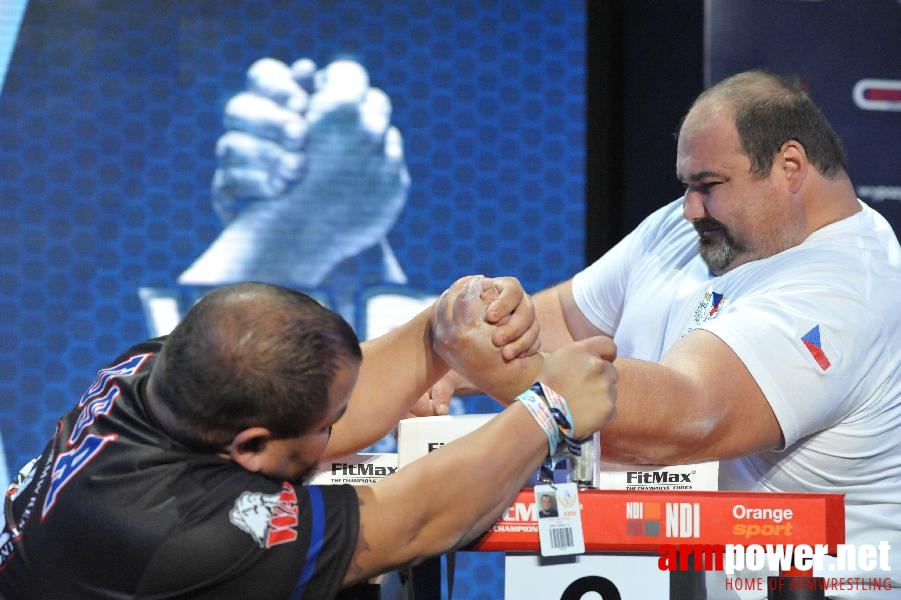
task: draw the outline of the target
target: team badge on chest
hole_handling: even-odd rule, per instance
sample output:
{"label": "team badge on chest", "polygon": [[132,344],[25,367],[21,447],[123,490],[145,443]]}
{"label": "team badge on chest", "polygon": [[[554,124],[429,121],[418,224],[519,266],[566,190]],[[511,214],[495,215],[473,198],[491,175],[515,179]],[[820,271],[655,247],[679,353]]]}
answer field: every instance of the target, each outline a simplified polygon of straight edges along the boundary
{"label": "team badge on chest", "polygon": [[704,296],[695,309],[690,320],[690,322],[683,335],[688,333],[695,329],[705,322],[716,318],[726,304],[726,298],[724,294],[713,291],[707,291]]}

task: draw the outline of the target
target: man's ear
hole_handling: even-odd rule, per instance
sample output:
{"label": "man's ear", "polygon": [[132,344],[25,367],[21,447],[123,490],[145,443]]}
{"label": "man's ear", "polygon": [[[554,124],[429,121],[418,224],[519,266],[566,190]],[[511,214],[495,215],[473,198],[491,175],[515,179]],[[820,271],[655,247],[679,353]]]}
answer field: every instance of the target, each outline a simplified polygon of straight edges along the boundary
{"label": "man's ear", "polygon": [[229,457],[246,470],[252,472],[258,472],[263,468],[265,456],[268,444],[272,438],[272,434],[266,427],[251,427],[238,432],[227,448]]}
{"label": "man's ear", "polygon": [[790,192],[794,194],[798,193],[808,172],[809,164],[804,147],[797,140],[789,140],[782,145],[780,152],[780,157],[782,170]]}

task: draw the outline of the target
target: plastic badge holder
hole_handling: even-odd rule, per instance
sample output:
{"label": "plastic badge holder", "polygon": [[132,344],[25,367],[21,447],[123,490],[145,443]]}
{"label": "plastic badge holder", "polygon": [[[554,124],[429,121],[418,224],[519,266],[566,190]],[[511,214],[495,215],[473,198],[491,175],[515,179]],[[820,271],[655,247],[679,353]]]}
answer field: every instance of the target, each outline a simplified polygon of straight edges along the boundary
{"label": "plastic badge holder", "polygon": [[595,432],[592,437],[581,443],[581,455],[570,457],[569,461],[571,465],[571,469],[570,480],[577,485],[579,489],[597,489],[599,486],[601,469],[600,432]]}

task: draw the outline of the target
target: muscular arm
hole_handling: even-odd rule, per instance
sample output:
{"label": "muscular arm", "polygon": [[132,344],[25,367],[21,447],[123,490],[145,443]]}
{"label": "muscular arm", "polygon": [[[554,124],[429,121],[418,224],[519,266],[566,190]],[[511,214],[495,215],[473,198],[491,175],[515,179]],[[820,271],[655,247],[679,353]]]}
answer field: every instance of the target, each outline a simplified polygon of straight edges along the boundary
{"label": "muscular arm", "polygon": [[[568,281],[543,291],[532,297],[535,320],[540,323],[540,347],[547,352],[561,348],[574,341],[605,334],[591,324],[582,314],[572,300],[571,283]],[[444,411],[439,409],[436,414],[444,414],[453,394],[470,394],[484,391],[477,382],[469,380],[457,370],[453,370],[432,386],[425,399],[420,404],[426,406],[427,410],[416,411],[416,415],[423,416],[431,414],[432,406],[445,407]],[[511,320],[506,324],[505,341],[514,340],[526,332],[524,325],[528,319]],[[510,307],[504,304],[499,312],[508,311]]]}
{"label": "muscular arm", "polygon": [[523,405],[515,403],[480,429],[406,466],[374,486],[357,488],[360,504],[360,528],[356,550],[344,581],[348,585],[385,571],[417,562],[467,543],[486,530],[499,516],[547,454],[547,439]]}
{"label": "muscular arm", "polygon": [[546,350],[553,350],[561,347],[573,341],[600,335],[609,335],[596,327],[586,318],[575,303],[572,291],[572,281],[568,280],[538,293],[532,297],[537,319],[540,323],[542,348]]}
{"label": "muscular arm", "polygon": [[[658,363],[619,357],[614,363],[620,375],[617,385],[618,399],[616,420],[602,431],[604,458],[611,461],[640,464],[673,464],[732,458],[778,447],[782,444],[782,433],[771,407],[747,369],[730,347],[712,333],[698,329],[679,340]],[[578,339],[597,334],[598,330],[583,314],[574,301],[570,280],[533,296],[537,316],[541,325],[542,346],[552,348],[570,338]]]}
{"label": "muscular arm", "polygon": [[620,358],[614,363],[621,374],[618,385],[619,413],[617,420],[602,431],[605,459],[628,463],[673,464],[735,458],[782,446],[782,432],[770,405],[743,363],[730,347],[709,331],[695,330],[676,343],[659,363]]}
{"label": "muscular arm", "polygon": [[[430,385],[447,373],[449,367],[439,355],[450,357],[453,367],[470,377],[487,393],[506,403],[534,382],[544,359],[537,352],[538,329],[528,297],[514,278],[486,278],[477,276],[461,278],[430,307],[402,326],[380,337],[362,344],[363,358],[357,381],[344,416],[335,424],[324,459],[356,451],[375,442],[391,430]],[[505,315],[517,315],[527,328],[517,341],[528,355],[506,360],[504,340],[497,339],[508,319]]]}
{"label": "muscular arm", "polygon": [[407,413],[409,408],[428,386],[447,372],[448,368],[442,359],[433,353],[428,309],[401,326],[378,338],[361,343],[363,359],[357,380],[345,414],[335,424],[323,458],[329,458],[354,452],[377,441],[393,428]]}
{"label": "muscular arm", "polygon": [[[467,543],[486,530],[509,505],[515,495],[548,453],[548,441],[545,433],[522,404],[515,402],[481,428],[413,462],[371,487],[357,488],[360,504],[360,527],[357,546],[344,583],[351,584],[381,572],[417,562]],[[608,359],[613,357],[613,344],[606,338],[592,338],[566,347],[548,356],[543,364],[541,378],[566,398],[573,417],[574,435],[578,438],[586,437],[613,418],[616,374]],[[500,368],[518,378],[518,367],[507,365]]]}

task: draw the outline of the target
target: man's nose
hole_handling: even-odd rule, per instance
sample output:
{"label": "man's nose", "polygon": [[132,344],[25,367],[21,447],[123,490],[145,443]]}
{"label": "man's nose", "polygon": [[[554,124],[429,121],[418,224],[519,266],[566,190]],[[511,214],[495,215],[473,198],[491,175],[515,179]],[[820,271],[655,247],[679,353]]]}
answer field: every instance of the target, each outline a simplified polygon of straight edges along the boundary
{"label": "man's nose", "polygon": [[691,221],[703,218],[707,216],[702,193],[698,191],[686,190],[683,201],[683,215],[685,219]]}

